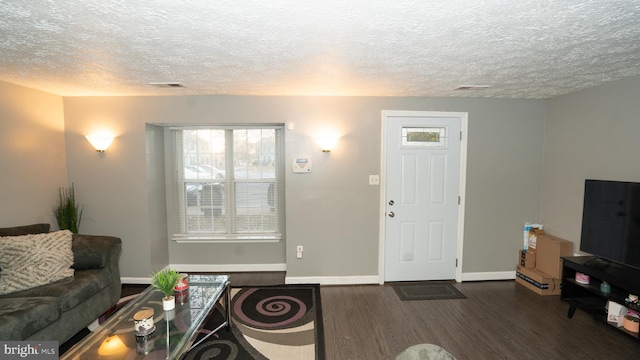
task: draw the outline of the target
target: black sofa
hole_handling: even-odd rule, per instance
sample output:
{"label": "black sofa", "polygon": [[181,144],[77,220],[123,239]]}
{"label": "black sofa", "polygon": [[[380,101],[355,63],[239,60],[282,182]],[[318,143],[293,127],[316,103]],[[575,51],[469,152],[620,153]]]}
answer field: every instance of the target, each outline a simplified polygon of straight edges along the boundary
{"label": "black sofa", "polygon": [[[57,341],[60,345],[97,319],[118,302],[121,294],[121,283],[119,265],[121,250],[121,239],[109,236],[83,235],[72,234],[72,247],[75,273],[73,278],[52,283],[21,291],[0,295],[0,340],[11,341],[33,340],[42,341]],[[15,236],[48,232],[50,224],[35,224],[26,226],[7,228],[0,228],[0,236]]]}

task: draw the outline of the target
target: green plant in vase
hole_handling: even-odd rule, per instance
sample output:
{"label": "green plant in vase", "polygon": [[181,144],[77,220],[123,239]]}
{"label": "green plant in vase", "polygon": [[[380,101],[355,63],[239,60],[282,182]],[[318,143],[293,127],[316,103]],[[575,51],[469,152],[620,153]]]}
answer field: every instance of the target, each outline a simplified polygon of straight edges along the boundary
{"label": "green plant in vase", "polygon": [[68,188],[59,188],[58,203],[53,211],[60,230],[69,230],[73,233],[78,233],[83,211],[81,206],[76,202],[74,188],[73,184]]}
{"label": "green plant in vase", "polygon": [[151,285],[161,291],[165,295],[163,299],[163,310],[171,310],[175,308],[175,303],[174,288],[180,279],[181,276],[180,273],[175,270],[170,268],[166,268],[161,270],[157,272],[152,273],[151,278]]}

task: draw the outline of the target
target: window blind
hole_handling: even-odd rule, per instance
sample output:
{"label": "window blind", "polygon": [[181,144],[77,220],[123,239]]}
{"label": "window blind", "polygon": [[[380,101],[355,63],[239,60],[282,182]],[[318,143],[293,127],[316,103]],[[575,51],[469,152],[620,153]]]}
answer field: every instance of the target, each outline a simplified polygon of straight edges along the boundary
{"label": "window blind", "polygon": [[172,156],[168,156],[168,213],[171,238],[179,242],[238,242],[280,241],[284,223],[282,207],[284,203],[283,178],[284,171],[283,156],[283,126],[219,126],[205,127],[191,127],[170,128]]}

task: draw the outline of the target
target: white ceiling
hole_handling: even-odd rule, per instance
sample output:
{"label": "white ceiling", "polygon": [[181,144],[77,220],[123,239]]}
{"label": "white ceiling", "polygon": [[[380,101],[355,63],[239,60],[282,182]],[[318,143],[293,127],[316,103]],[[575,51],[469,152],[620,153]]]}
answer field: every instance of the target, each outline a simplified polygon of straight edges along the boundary
{"label": "white ceiling", "polygon": [[[456,96],[523,98],[548,98],[612,81],[640,75],[640,0],[322,0],[244,0],[226,1],[204,0],[3,0],[0,5],[0,80],[64,96],[117,95],[352,95],[375,96]],[[169,89],[150,86],[149,82],[182,82],[187,87]],[[490,85],[489,89],[467,91],[455,90],[459,85]]]}

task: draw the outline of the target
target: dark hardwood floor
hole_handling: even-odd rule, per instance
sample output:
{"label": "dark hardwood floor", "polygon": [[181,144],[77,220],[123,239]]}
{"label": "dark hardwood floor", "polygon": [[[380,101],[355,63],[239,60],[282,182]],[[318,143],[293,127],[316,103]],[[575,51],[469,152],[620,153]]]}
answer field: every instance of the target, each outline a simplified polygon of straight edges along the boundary
{"label": "dark hardwood floor", "polygon": [[[640,343],[597,321],[579,309],[571,320],[566,317],[568,304],[560,300],[558,296],[542,296],[535,294],[512,281],[458,282],[455,286],[468,298],[451,300],[401,301],[391,285],[333,286],[321,286],[321,296],[327,360],[361,360],[394,359],[397,354],[409,346],[422,343],[431,343],[443,347],[459,359],[640,359]],[[232,286],[267,285],[284,284],[284,273],[231,273]]]}
{"label": "dark hardwood floor", "polygon": [[558,296],[539,296],[512,281],[461,282],[454,285],[468,298],[453,300],[401,301],[390,285],[347,286],[321,287],[327,360],[356,359],[392,359],[400,352],[409,346],[421,343],[431,343],[443,347],[459,360],[466,359],[640,359],[640,344],[602,323],[597,322],[584,312],[578,311],[571,320],[566,317],[568,304],[560,300]]}

